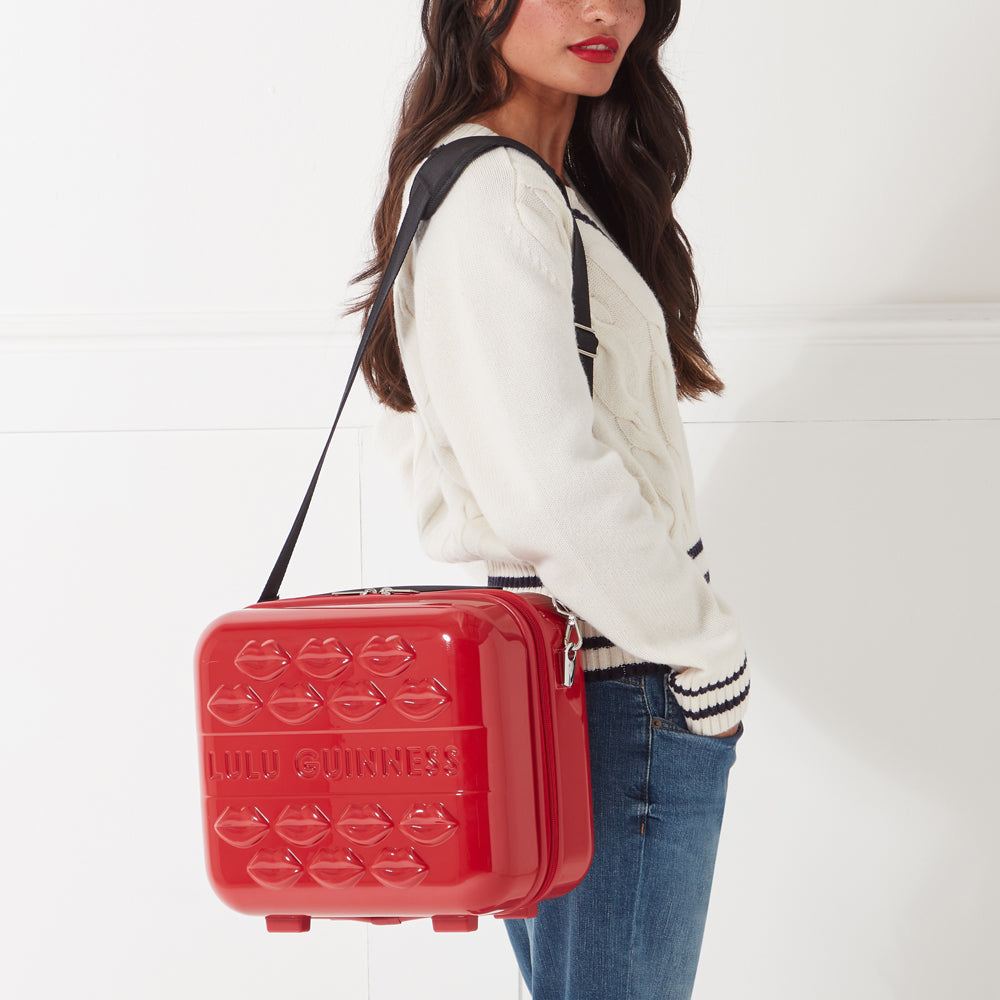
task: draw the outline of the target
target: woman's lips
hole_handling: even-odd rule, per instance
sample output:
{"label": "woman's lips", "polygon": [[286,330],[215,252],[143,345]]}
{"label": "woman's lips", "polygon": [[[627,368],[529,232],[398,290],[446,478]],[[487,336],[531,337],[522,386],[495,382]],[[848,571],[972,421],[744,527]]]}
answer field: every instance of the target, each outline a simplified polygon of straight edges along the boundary
{"label": "woman's lips", "polygon": [[585,61],[600,63],[609,63],[615,60],[619,46],[618,40],[608,37],[596,36],[570,46],[570,51]]}

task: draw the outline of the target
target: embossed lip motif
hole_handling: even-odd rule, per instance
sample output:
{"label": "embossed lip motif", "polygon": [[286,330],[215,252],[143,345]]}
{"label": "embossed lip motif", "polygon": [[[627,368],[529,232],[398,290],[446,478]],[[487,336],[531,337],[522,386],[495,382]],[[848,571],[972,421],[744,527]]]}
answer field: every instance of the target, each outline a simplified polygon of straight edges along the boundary
{"label": "embossed lip motif", "polygon": [[247,848],[257,843],[265,837],[269,828],[267,820],[259,810],[250,806],[228,807],[215,822],[214,829],[219,836],[233,847]]}
{"label": "embossed lip motif", "polygon": [[328,848],[319,851],[310,862],[308,870],[312,878],[321,885],[331,888],[346,888],[355,884],[365,873],[363,862],[348,848]]}
{"label": "embossed lip motif", "polygon": [[450,695],[440,682],[432,678],[422,678],[417,680],[409,681],[403,685],[392,699],[394,705],[401,714],[415,721],[425,721],[439,714],[451,701]]}
{"label": "embossed lip motif", "polygon": [[415,650],[398,635],[372,637],[358,653],[357,660],[371,672],[384,676],[392,676],[406,668],[416,657]]}
{"label": "embossed lip motif", "polygon": [[384,839],[393,828],[393,822],[390,816],[377,804],[366,803],[349,806],[338,821],[336,827],[341,834],[356,843],[363,845],[372,845]]}
{"label": "embossed lip motif", "polygon": [[387,702],[386,696],[370,681],[357,681],[345,682],[329,693],[328,706],[330,711],[346,721],[353,722],[363,722],[372,718]]}
{"label": "embossed lip motif", "polygon": [[342,673],[350,665],[353,655],[350,650],[334,637],[322,640],[315,638],[309,639],[303,646],[296,657],[296,663],[305,674],[317,679],[330,680]]}
{"label": "embossed lip motif", "polygon": [[399,822],[399,828],[414,841],[429,845],[436,845],[442,843],[452,835],[458,827],[458,821],[439,803],[417,803],[411,807]]}
{"label": "embossed lip motif", "polygon": [[371,873],[381,882],[389,887],[402,888],[413,886],[424,878],[428,871],[428,866],[412,848],[388,848],[382,851],[370,867]]}
{"label": "embossed lip motif", "polygon": [[211,715],[224,724],[230,726],[244,725],[253,719],[263,708],[263,702],[251,688],[240,685],[231,686],[221,685],[209,699],[206,706]]}
{"label": "embossed lip motif", "polygon": [[289,725],[301,725],[315,716],[323,708],[323,698],[312,686],[300,683],[295,685],[287,684],[279,686],[269,699],[268,706],[275,717]]}
{"label": "embossed lip motif", "polygon": [[291,887],[301,876],[305,868],[297,857],[289,851],[280,849],[263,849],[256,854],[247,867],[248,874],[264,888],[281,889]]}
{"label": "embossed lip motif", "polygon": [[317,805],[288,805],[275,820],[274,829],[283,839],[298,846],[309,847],[314,845],[324,838],[330,830],[330,821]]}
{"label": "embossed lip motif", "polygon": [[291,659],[287,652],[274,640],[269,639],[264,641],[251,640],[245,644],[235,659],[235,664],[242,673],[256,680],[271,680],[277,677],[289,666]]}

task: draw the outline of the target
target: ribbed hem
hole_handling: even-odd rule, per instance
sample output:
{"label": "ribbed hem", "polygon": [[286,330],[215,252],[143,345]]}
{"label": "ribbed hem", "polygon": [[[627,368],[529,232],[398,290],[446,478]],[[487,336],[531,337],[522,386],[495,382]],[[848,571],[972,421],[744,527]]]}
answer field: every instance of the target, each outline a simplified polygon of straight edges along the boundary
{"label": "ribbed hem", "polygon": [[[722,680],[698,687],[685,686],[685,680],[702,677],[702,671],[642,661],[615,644],[583,619],[579,623],[583,644],[578,660],[588,682],[636,676],[661,671],[684,716],[687,728],[694,734],[715,736],[736,726],[744,716],[748,707],[750,684],[746,657],[739,668]],[[488,585],[517,592],[531,592],[554,596],[543,584],[531,564],[493,562],[487,561]],[[701,540],[687,552],[695,561],[703,552]]]}
{"label": "ribbed hem", "polygon": [[529,591],[543,593],[549,596],[553,596],[542,584],[533,565],[514,562],[497,562],[487,561],[485,564],[488,575],[488,587],[500,587],[504,589]]}

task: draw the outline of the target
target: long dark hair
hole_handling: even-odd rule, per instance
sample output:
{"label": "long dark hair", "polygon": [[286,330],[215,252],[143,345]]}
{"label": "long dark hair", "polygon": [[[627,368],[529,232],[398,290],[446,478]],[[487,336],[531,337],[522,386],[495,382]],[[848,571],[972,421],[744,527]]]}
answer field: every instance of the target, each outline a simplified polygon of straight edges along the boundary
{"label": "long dark hair", "polygon": [[[673,200],[687,176],[692,153],[683,102],[658,63],[658,51],[677,25],[681,0],[647,0],[643,26],[627,51],[609,93],[597,98],[580,97],[566,152],[565,172],[654,292],[663,309],[680,398],[698,399],[705,392],[721,393],[724,387],[701,346],[697,326],[699,291],[688,240],[673,214]],[[387,185],[373,221],[374,258],[352,281],[373,283],[369,292],[352,304],[347,313],[362,312],[367,321],[377,285],[387,265],[401,214],[403,193],[408,177],[447,133],[457,126],[502,105],[510,94],[511,80],[494,46],[514,17],[519,0],[495,0],[486,17],[476,15],[477,0],[423,0],[422,25],[426,48],[405,90],[397,132],[389,157]],[[414,406],[398,348],[392,311],[388,303],[375,327],[361,367],[366,382],[375,395],[394,410],[407,412]]]}

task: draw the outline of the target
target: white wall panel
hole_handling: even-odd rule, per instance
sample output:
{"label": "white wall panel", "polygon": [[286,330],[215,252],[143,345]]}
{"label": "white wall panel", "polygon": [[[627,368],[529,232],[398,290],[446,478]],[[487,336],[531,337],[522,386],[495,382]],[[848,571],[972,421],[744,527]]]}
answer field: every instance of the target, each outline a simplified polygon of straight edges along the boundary
{"label": "white wall panel", "polygon": [[687,422],[975,419],[1000,418],[1000,400],[994,383],[1000,367],[1000,307],[988,303],[950,306],[909,306],[829,309],[817,308],[706,309],[700,322],[707,351],[727,385],[724,394],[681,406]]}
{"label": "white wall panel", "polygon": [[[130,316],[131,323],[110,324],[105,317],[77,321],[77,331],[68,335],[47,333],[48,321],[16,324],[17,332],[0,339],[0,425],[9,431],[97,431],[124,428],[139,430],[179,429],[313,428],[322,444],[322,428],[332,423],[359,338],[305,333],[314,323],[312,316],[286,315],[281,320],[299,331],[234,336],[231,331],[242,327],[246,317],[227,313],[228,334],[204,326],[221,322],[215,317]],[[346,428],[369,422],[373,408],[360,377],[339,425]],[[160,332],[172,320],[176,324],[172,336]]]}
{"label": "white wall panel", "polygon": [[[207,883],[202,855],[193,659],[198,634],[219,614],[255,601],[286,530],[315,443],[309,433],[260,431],[207,433],[0,434],[0,466],[4,471],[3,519],[0,528],[0,614],[3,619],[6,720],[0,730],[5,812],[0,836],[4,858],[8,956],[0,969],[2,995],[37,1000],[59,996],[156,997],[270,996],[312,992],[318,983],[339,981],[345,998],[365,996],[364,926],[320,925],[311,942],[267,935],[262,920],[237,916],[216,900]],[[293,573],[302,590],[349,585],[358,575],[357,444],[348,434],[332,458],[340,473],[317,498],[317,514]]]}
{"label": "white wall panel", "polygon": [[1000,555],[995,513],[1000,502],[1000,421],[872,421],[690,426],[693,462],[700,468],[703,532],[714,584],[740,611],[755,672],[746,732],[734,771],[697,996],[923,998],[989,995],[992,914],[1000,880],[991,831],[1000,820],[996,796],[991,713],[1000,700],[995,647],[998,591],[993,570]]}
{"label": "white wall panel", "polygon": [[990,0],[959,0],[942,13],[930,3],[898,0],[851,0],[831,6],[780,0],[760,6],[728,0],[684,0],[676,36],[668,43],[664,62],[686,105],[693,143],[692,171],[678,201],[678,216],[692,241],[707,302],[723,305],[859,305],[910,302],[987,302],[1000,298],[1000,195],[993,168],[1000,156],[997,125],[1000,66],[993,50],[1000,31],[1000,7]]}
{"label": "white wall panel", "polygon": [[106,0],[82,8],[75,0],[56,0],[5,11],[0,60],[6,69],[0,147],[5,186],[19,196],[3,204],[4,228],[11,241],[0,246],[0,301],[3,309],[83,311],[121,309],[279,307],[289,302],[324,308],[340,303],[367,247],[372,207],[387,152],[387,133],[415,54],[419,9],[407,0],[379,0],[379,17],[370,5],[301,0],[293,6],[271,3]]}
{"label": "white wall panel", "polygon": [[[0,160],[9,197],[3,200],[0,252],[0,309],[8,312],[299,307],[338,310],[365,255],[371,214],[382,180],[387,149],[402,86],[417,57],[419,3],[409,0],[345,5],[303,0],[295,4],[109,0],[84,7],[72,0],[9,6],[0,36],[4,100],[0,104]],[[926,2],[855,0],[832,7],[782,0],[766,5],[685,0],[678,31],[663,59],[687,106],[695,155],[677,212],[694,245],[707,303],[738,306],[990,301],[1000,300],[1000,194],[994,179],[1000,148],[996,125],[1000,70],[993,47],[1000,30],[1000,7],[988,0],[953,0],[945,15]]]}

